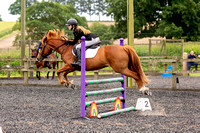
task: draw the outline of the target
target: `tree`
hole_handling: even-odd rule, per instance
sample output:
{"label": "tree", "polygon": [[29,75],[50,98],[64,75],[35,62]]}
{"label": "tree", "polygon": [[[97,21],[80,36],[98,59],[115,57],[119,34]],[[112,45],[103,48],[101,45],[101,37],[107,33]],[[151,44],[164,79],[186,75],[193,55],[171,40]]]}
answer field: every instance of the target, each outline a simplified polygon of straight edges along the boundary
{"label": "tree", "polygon": [[[21,13],[21,0],[17,0],[12,4],[11,4],[8,10],[10,11],[10,14],[15,15],[20,15]],[[36,0],[26,0],[26,6],[27,8],[36,3],[38,1]]]}
{"label": "tree", "polygon": [[[94,14],[101,16],[100,15],[101,12],[104,16],[105,13],[107,13],[105,9],[106,5],[105,0],[49,0],[53,2],[58,2],[65,5],[68,4],[73,5],[78,11],[78,12],[82,14],[83,13],[88,13],[90,16]],[[100,20],[100,17],[99,18]]]}
{"label": "tree", "polygon": [[[144,37],[149,36],[147,37],[156,36],[164,36],[168,38],[176,37],[177,38],[181,38],[181,36],[185,36],[189,40],[197,40],[198,38],[199,33],[200,29],[200,4],[198,0],[181,0],[177,1],[167,0],[134,0],[134,27],[135,37]],[[115,28],[115,32],[122,33],[126,36],[127,28],[127,5],[126,1],[116,0],[105,0],[108,4],[108,9],[107,7],[108,15],[113,15],[116,22]],[[120,36],[116,36],[116,38],[118,37]]]}
{"label": "tree", "polygon": [[107,26],[103,24],[96,22],[94,22],[91,26],[90,28],[91,32],[99,36],[99,37],[102,42],[102,44],[111,44],[110,41],[113,37],[112,33],[110,33],[111,29],[112,26]]}
{"label": "tree", "polygon": [[37,40],[42,39],[40,38],[46,34],[49,30],[58,29],[65,29],[67,28],[66,25],[68,19],[73,18],[77,19],[78,23],[83,26],[87,26],[86,19],[77,15],[77,11],[73,6],[67,5],[61,5],[60,3],[48,2],[44,2],[43,0],[43,2],[35,4],[26,9],[26,19],[27,23],[26,24],[27,38],[29,38]]}
{"label": "tree", "polygon": [[191,0],[184,0],[180,1],[174,1],[168,2],[169,6],[165,7],[162,12],[162,17],[161,21],[158,22],[158,27],[156,31],[157,35],[158,34],[162,31],[163,31],[164,35],[168,35],[166,36],[170,38],[173,37],[171,36],[179,38],[182,36],[186,36],[187,41],[188,40],[197,41],[195,40],[200,40],[199,36],[200,34],[200,5],[199,1]]}
{"label": "tree", "polygon": [[100,13],[104,14],[102,15],[106,14],[105,8],[106,6],[105,7],[106,3],[105,5],[105,0],[95,0],[94,5],[95,5],[95,9],[97,10],[94,10],[95,14],[99,16],[99,22],[100,20]]}

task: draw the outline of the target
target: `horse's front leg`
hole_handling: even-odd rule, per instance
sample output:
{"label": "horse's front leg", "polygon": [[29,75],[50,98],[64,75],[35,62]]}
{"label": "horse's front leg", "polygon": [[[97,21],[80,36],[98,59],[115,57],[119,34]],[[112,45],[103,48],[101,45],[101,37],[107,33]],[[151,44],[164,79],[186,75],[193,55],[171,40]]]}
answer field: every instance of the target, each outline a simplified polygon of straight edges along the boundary
{"label": "horse's front leg", "polygon": [[69,72],[73,71],[73,69],[69,64],[65,64],[63,67],[57,70],[57,75],[61,84],[65,85],[66,82],[70,84],[72,84],[69,80],[67,81],[63,80],[62,76],[61,78],[61,73],[64,72]]}
{"label": "horse's front leg", "polygon": [[68,86],[72,88],[73,89],[75,89],[75,85],[73,84],[73,80],[71,81],[69,81],[67,74],[73,71],[73,69],[70,69],[70,71],[65,71],[63,75],[65,77],[67,84],[66,82],[66,87],[68,87]]}

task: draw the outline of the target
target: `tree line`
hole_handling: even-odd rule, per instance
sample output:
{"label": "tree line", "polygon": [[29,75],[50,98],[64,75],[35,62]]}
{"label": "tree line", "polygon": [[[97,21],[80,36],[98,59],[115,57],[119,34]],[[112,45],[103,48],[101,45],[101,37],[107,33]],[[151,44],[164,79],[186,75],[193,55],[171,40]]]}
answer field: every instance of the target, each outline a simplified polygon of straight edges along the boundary
{"label": "tree line", "polygon": [[[86,13],[90,15],[90,16],[95,15],[99,15],[100,17],[100,13],[104,15],[105,13],[106,15],[106,1],[104,0],[49,0],[49,2],[54,2],[59,3],[63,5],[70,5],[74,6],[75,10],[76,8],[78,12],[82,13]],[[17,0],[12,4],[10,5],[9,10],[11,14],[15,15],[19,15],[21,12],[21,0]],[[27,8],[34,4],[35,4],[39,1],[37,0],[26,0],[26,6]]]}
{"label": "tree line", "polygon": [[[159,36],[169,38],[183,38],[188,41],[200,41],[200,4],[199,0],[179,0],[175,1],[171,0],[134,0],[134,29],[135,37],[146,37]],[[73,17],[77,19],[82,26],[87,26],[86,22],[86,18],[78,16],[77,13],[87,13],[91,15],[100,13],[113,16],[116,23],[114,26],[110,26],[106,32],[104,36],[111,34],[110,39],[114,39],[122,37],[127,37],[127,0],[52,0],[39,2],[36,0],[26,0],[27,11],[27,29],[29,29],[31,33],[44,33],[43,29],[56,28],[64,28],[67,19]],[[16,3],[11,4],[9,10],[11,14],[20,14],[21,8],[21,0],[16,0]],[[36,36],[39,37],[39,35],[33,34],[28,34],[31,38]],[[30,26],[36,26],[34,28]]]}

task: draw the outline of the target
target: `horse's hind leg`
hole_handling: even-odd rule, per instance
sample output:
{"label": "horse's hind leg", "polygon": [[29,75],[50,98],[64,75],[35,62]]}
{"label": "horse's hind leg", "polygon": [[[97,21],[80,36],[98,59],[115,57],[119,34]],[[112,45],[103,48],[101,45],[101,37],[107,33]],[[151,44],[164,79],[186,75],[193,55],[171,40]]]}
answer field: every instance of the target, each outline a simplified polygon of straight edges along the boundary
{"label": "horse's hind leg", "polygon": [[[56,69],[57,62],[54,62],[53,65],[53,69]],[[55,71],[53,71],[53,74],[52,79],[54,79],[55,73]]]}
{"label": "horse's hind leg", "polygon": [[40,75],[40,71],[38,71],[38,79],[40,80],[41,79]]}
{"label": "horse's hind leg", "polygon": [[143,82],[142,81],[136,72],[129,70],[131,69],[125,68],[127,69],[123,69],[122,73],[121,71],[120,73],[129,77],[131,77],[135,79],[137,84],[139,88],[143,87]]}
{"label": "horse's hind leg", "polygon": [[36,71],[36,77],[39,78],[38,75],[38,71]]}
{"label": "horse's hind leg", "polygon": [[42,79],[40,77],[40,71],[36,71],[36,76],[38,79],[38,80]]}
{"label": "horse's hind leg", "polygon": [[47,74],[47,79],[49,79],[49,70]]}
{"label": "horse's hind leg", "polygon": [[53,74],[52,79],[54,79],[55,73],[55,71],[53,71]]}

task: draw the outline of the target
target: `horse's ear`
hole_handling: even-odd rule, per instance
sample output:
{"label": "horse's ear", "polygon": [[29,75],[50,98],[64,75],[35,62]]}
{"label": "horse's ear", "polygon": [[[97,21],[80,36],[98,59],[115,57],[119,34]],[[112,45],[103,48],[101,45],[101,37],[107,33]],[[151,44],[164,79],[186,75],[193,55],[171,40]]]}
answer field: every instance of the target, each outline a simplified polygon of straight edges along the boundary
{"label": "horse's ear", "polygon": [[60,31],[61,30],[57,29],[57,35],[60,36]]}
{"label": "horse's ear", "polygon": [[50,29],[47,35],[47,38],[51,38],[52,34],[53,36],[53,31],[51,30]]}

